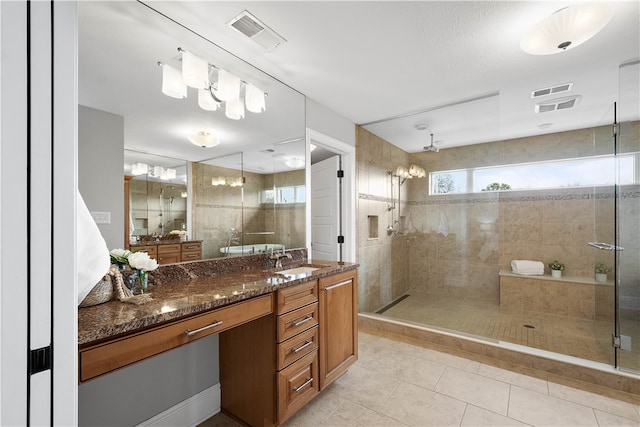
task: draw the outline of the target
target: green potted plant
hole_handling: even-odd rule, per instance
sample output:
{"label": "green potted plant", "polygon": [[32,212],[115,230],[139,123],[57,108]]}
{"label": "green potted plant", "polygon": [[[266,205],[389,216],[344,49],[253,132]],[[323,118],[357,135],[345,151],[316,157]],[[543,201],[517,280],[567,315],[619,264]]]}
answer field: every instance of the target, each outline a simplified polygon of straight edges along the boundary
{"label": "green potted plant", "polygon": [[606,282],[607,280],[607,274],[610,270],[608,266],[607,265],[603,263],[599,263],[595,268],[595,280],[598,282]]}
{"label": "green potted plant", "polygon": [[552,262],[547,265],[551,269],[552,277],[560,278],[565,267],[565,265],[556,259]]}

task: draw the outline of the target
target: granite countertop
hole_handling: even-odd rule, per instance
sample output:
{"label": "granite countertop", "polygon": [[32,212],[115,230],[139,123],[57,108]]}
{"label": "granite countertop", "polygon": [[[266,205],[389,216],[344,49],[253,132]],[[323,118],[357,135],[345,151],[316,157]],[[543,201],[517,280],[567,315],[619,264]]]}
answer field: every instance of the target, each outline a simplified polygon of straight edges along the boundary
{"label": "granite countertop", "polygon": [[84,346],[122,335],[128,334],[169,321],[176,320],[218,308],[244,300],[273,292],[280,288],[287,287],[357,268],[358,264],[321,261],[311,264],[294,258],[294,262],[285,264],[284,270],[304,265],[321,267],[312,272],[302,274],[286,276],[271,268],[254,268],[228,272],[223,267],[212,273],[210,268],[207,274],[201,273],[207,266],[211,267],[211,261],[205,261],[168,265],[156,278],[150,277],[149,291],[152,301],[139,305],[117,301],[112,301],[95,306],[78,309],[78,345]]}
{"label": "granite countertop", "polygon": [[179,239],[166,239],[164,240],[155,240],[139,241],[135,243],[130,243],[130,247],[144,246],[153,245],[176,244],[185,243],[200,243],[204,240],[190,240],[182,241]]}

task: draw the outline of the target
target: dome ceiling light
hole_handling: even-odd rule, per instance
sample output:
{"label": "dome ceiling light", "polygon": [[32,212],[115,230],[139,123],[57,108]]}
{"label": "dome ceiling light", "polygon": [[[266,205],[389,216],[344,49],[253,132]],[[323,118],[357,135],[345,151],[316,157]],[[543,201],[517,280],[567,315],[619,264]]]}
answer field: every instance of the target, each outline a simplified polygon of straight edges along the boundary
{"label": "dome ceiling light", "polygon": [[610,20],[613,14],[613,10],[610,5],[602,3],[586,3],[567,7],[557,11],[538,23],[525,34],[520,43],[520,47],[524,52],[534,55],[547,55],[560,53],[578,46],[595,36]]}
{"label": "dome ceiling light", "polygon": [[201,147],[206,148],[217,146],[219,144],[219,140],[215,136],[208,132],[204,131],[200,131],[188,136],[188,140],[192,143]]}

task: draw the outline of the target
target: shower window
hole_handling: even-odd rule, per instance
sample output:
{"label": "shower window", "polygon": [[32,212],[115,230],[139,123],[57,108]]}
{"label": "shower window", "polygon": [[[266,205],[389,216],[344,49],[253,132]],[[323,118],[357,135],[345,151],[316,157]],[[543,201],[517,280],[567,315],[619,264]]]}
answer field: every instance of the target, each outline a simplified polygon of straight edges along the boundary
{"label": "shower window", "polygon": [[[615,185],[614,178],[609,171],[613,170],[616,159],[611,155],[559,160],[456,170],[431,172],[430,177],[429,195],[472,193],[491,191],[514,190],[527,190],[609,185]],[[638,183],[638,153],[618,155],[620,176],[619,183],[623,185]]]}
{"label": "shower window", "polygon": [[305,186],[289,186],[285,187],[278,187],[274,189],[263,190],[260,194],[260,203],[266,204],[269,203],[283,204],[300,203],[304,203],[306,195],[305,190]]}

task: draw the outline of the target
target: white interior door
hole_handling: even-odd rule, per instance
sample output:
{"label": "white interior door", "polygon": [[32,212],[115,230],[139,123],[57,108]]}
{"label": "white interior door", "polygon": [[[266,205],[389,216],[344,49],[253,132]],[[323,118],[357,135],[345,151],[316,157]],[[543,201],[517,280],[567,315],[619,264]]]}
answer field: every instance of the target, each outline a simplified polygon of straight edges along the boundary
{"label": "white interior door", "polygon": [[339,196],[337,172],[339,168],[339,155],[311,165],[311,228],[312,232],[311,241],[311,260],[326,260],[335,261],[339,259],[337,238],[339,233]]}

